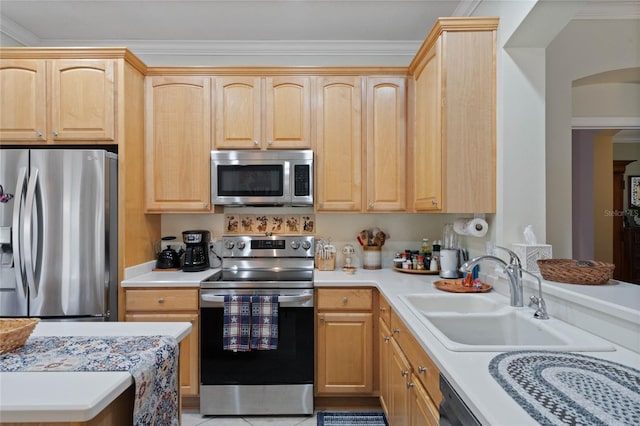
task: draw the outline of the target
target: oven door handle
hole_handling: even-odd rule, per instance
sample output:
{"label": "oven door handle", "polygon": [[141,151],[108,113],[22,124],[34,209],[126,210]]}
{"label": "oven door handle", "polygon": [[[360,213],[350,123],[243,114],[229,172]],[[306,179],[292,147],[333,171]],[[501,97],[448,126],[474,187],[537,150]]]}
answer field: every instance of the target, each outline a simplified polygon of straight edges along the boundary
{"label": "oven door handle", "polygon": [[[278,303],[281,305],[286,305],[290,307],[303,306],[313,306],[308,303],[313,300],[313,294],[304,294],[306,295],[285,296],[287,295],[278,296]],[[205,307],[212,307],[223,306],[225,296],[221,295],[201,294],[201,301],[206,303]]]}

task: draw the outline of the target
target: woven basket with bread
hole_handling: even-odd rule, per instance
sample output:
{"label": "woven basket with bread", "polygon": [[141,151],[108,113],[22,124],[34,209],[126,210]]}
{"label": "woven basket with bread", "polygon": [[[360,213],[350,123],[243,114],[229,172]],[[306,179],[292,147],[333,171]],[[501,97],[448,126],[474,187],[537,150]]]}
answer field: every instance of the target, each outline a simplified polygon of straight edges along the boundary
{"label": "woven basket with bread", "polygon": [[577,284],[594,285],[607,284],[612,277],[616,265],[604,262],[589,260],[588,261],[567,259],[539,259],[537,262],[542,277],[546,280],[564,283]]}

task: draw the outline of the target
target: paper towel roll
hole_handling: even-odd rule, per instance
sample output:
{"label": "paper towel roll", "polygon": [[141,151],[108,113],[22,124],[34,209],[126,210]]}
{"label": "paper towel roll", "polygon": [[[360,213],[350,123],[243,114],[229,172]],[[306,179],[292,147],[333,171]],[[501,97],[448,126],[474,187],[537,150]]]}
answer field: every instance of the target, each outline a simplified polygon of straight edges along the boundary
{"label": "paper towel roll", "polygon": [[461,219],[457,219],[454,223],[454,231],[461,235],[465,235],[477,237],[481,237],[486,235],[488,229],[488,225],[486,221],[482,219],[478,218],[465,218]]}

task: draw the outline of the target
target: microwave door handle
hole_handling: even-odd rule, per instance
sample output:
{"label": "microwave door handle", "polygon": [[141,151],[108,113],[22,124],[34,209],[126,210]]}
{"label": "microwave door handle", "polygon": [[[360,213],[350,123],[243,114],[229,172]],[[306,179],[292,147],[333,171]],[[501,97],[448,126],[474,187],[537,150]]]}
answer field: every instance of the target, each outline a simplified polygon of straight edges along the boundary
{"label": "microwave door handle", "polygon": [[23,221],[25,191],[25,187],[27,183],[27,167],[22,167],[19,171],[18,181],[16,186],[13,215],[12,244],[13,248],[14,264],[17,282],[17,287],[21,292],[23,298],[26,298],[27,286],[25,278],[23,254],[22,248],[24,240],[22,233],[21,221]]}

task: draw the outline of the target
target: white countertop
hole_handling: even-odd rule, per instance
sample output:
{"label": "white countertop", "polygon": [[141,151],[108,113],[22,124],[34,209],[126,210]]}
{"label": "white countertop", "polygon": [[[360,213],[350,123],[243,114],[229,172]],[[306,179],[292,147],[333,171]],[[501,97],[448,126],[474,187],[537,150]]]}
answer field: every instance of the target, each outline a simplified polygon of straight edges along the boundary
{"label": "white countertop", "polygon": [[[339,271],[315,271],[315,287],[338,286],[373,286],[379,289],[391,305],[393,309],[411,330],[417,340],[481,422],[487,425],[538,425],[502,388],[488,372],[489,361],[501,352],[456,352],[448,350],[440,342],[401,300],[399,295],[415,293],[442,293],[432,285],[439,276],[407,274],[388,269],[372,271],[359,269],[353,276]],[[594,308],[606,309],[616,318],[627,318],[633,322],[632,333],[640,337],[640,286],[624,283],[616,285],[600,286],[598,290],[592,287],[543,282],[543,295],[545,299],[554,298],[547,305],[552,321],[559,321],[555,314],[571,317],[569,304],[563,305],[552,296],[562,293],[574,303],[581,302]],[[614,343],[615,352],[580,352],[587,355],[616,362],[636,368],[640,365],[640,354]],[[494,291],[485,296],[502,298],[508,305],[508,291],[506,283],[489,281],[486,276],[484,281],[494,285]],[[525,281],[525,301],[529,294],[537,294],[537,286]],[[620,298],[615,292],[620,292],[625,299],[624,305],[618,308],[616,301]],[[617,331],[608,326],[606,336],[612,337]],[[593,322],[602,321],[601,315],[596,315]],[[534,310],[524,306],[523,310]],[[480,298],[486,295],[478,294]]]}
{"label": "white countertop", "polygon": [[[417,340],[481,422],[488,425],[518,425],[537,424],[502,388],[493,378],[488,371],[489,362],[500,352],[456,352],[448,350],[439,341],[398,296],[413,293],[442,293],[431,284],[440,278],[436,275],[418,275],[399,272],[392,269],[368,270],[358,269],[355,274],[349,275],[340,270],[314,272],[314,286],[319,287],[344,286],[369,286],[377,288],[391,304],[392,308],[411,330]],[[636,368],[640,367],[640,286],[627,283],[621,283],[599,286],[562,284],[543,281],[543,294],[552,321],[563,321],[562,327],[576,327],[609,340],[617,350],[610,352],[581,352],[587,355],[616,362]],[[123,287],[166,286],[199,286],[198,278],[204,279],[218,271],[214,269],[198,273],[172,272],[153,272],[151,262],[128,271],[132,274],[122,283]],[[508,285],[504,277],[482,275],[483,281],[494,286],[491,297],[501,298],[508,304]],[[525,301],[532,295],[537,295],[537,282],[524,280]],[[523,310],[533,310],[524,306]]]}
{"label": "white countertop", "polygon": [[[133,383],[133,378],[129,372],[0,372],[0,422],[50,422],[65,421],[82,422],[90,420],[106,407]],[[142,336],[161,335],[173,337],[179,342],[190,333],[193,326],[188,322],[39,322],[31,336]]]}

